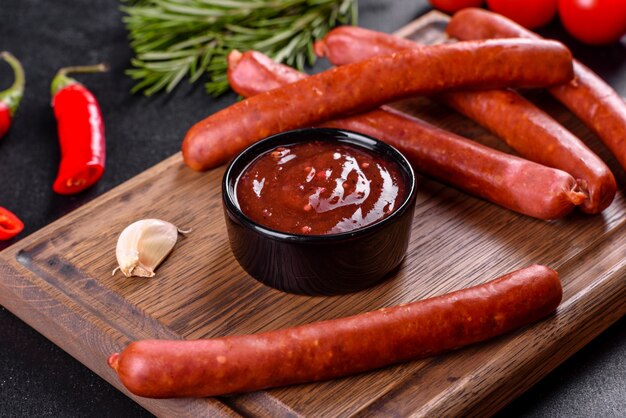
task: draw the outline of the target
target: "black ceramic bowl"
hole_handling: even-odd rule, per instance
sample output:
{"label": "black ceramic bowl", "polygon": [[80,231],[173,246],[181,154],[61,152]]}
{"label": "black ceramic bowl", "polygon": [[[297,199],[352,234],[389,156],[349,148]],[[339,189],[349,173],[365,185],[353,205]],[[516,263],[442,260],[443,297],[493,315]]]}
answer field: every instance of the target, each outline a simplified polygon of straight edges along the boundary
{"label": "black ceramic bowl", "polygon": [[[400,265],[407,250],[416,198],[416,180],[413,170],[404,156],[391,146],[365,135],[337,129],[311,128],[280,133],[265,139],[249,147],[231,162],[223,177],[222,193],[227,229],[232,250],[239,263],[252,277],[269,286],[290,293],[313,295],[327,295],[347,293],[362,290],[379,282]],[[276,147],[314,140],[323,141],[332,141],[363,148],[376,154],[388,157],[399,165],[406,187],[406,198],[391,214],[376,222],[352,231],[325,235],[307,235],[287,233],[271,229],[252,220],[241,211],[237,202],[236,188],[238,179],[252,161],[262,154]]]}

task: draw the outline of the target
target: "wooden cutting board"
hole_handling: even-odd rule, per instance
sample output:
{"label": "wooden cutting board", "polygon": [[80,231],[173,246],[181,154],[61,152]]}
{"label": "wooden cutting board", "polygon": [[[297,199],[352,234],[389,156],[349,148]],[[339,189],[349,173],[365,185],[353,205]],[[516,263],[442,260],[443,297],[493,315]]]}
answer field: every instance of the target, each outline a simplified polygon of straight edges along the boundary
{"label": "wooden cutting board", "polygon": [[[534,383],[619,318],[626,312],[626,203],[624,199],[625,174],[608,152],[584,126],[546,95],[540,93],[532,98],[591,146],[613,169],[621,188],[613,204],[601,215],[591,216],[575,213],[555,223],[526,218],[421,176],[410,249],[400,271],[383,284],[356,294],[332,297],[308,297],[285,294],[259,284],[240,268],[229,249],[220,200],[221,168],[202,174],[186,168],[179,153],[0,253],[0,303],[138,403],[158,416],[409,416],[491,415]],[[140,338],[192,339],[258,332],[345,316],[420,299],[471,286],[533,263],[545,264],[560,271],[565,297],[555,316],[506,336],[443,355],[341,379],[234,396],[204,399],[152,400],[133,396],[124,389],[106,362],[107,356]],[[116,265],[114,250],[118,235],[126,225],[141,218],[160,218],[194,231],[181,239],[154,279],[127,279],[110,273]],[[424,99],[401,102],[397,106],[435,124],[506,151],[502,143],[472,122],[435,103]],[[427,44],[442,40],[447,17],[432,12],[402,29],[399,34]]]}

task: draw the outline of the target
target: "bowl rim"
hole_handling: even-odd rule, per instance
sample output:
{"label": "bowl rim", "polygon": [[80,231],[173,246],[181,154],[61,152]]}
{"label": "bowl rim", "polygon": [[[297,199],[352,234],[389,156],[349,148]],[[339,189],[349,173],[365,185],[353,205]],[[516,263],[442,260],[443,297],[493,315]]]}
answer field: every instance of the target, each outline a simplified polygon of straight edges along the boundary
{"label": "bowl rim", "polygon": [[[322,243],[332,241],[339,241],[352,239],[375,232],[402,216],[412,205],[417,193],[417,178],[411,165],[405,156],[393,146],[371,136],[349,130],[336,128],[301,128],[275,134],[254,143],[242,151],[230,162],[225,171],[222,180],[222,200],[228,213],[233,216],[244,226],[274,240],[282,241],[308,243]],[[240,176],[261,154],[277,146],[301,143],[314,140],[334,141],[362,148],[376,154],[381,154],[380,148],[384,149],[384,154],[389,156],[400,168],[406,175],[408,179],[408,192],[400,205],[389,215],[371,224],[349,231],[330,234],[319,234],[313,235],[290,233],[267,227],[253,220],[243,213],[238,204],[235,193]],[[233,188],[229,187],[229,183],[234,176]]]}

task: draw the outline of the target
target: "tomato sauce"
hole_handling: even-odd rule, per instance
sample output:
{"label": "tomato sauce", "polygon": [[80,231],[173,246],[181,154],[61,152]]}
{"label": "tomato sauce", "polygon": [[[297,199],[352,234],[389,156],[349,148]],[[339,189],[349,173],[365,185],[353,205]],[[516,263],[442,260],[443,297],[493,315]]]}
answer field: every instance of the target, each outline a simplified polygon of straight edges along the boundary
{"label": "tomato sauce", "polygon": [[298,234],[320,235],[347,232],[377,222],[392,213],[406,199],[407,189],[400,166],[393,161],[362,148],[340,143],[321,141],[314,141],[278,147],[261,155],[250,164],[239,178],[236,187],[237,200],[242,212],[257,223],[279,231]]}

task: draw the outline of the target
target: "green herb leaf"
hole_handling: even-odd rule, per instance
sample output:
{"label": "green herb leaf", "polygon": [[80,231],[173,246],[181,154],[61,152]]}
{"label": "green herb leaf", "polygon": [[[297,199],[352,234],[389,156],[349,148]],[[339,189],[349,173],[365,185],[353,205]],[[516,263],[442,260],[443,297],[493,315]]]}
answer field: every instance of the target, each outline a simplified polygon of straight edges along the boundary
{"label": "green herb leaf", "polygon": [[312,45],[314,41],[321,38],[333,27],[340,24],[356,24],[356,0],[122,0],[124,16],[123,20],[129,32],[129,42],[136,55],[127,74],[138,82],[131,91],[142,91],[146,96],[161,91],[171,92],[185,77],[193,84],[204,76],[208,79],[205,85],[207,93],[217,96],[227,91],[229,87],[226,75],[228,53],[234,49],[260,51],[276,60],[296,67],[301,70],[305,63],[312,65],[315,61]]}

